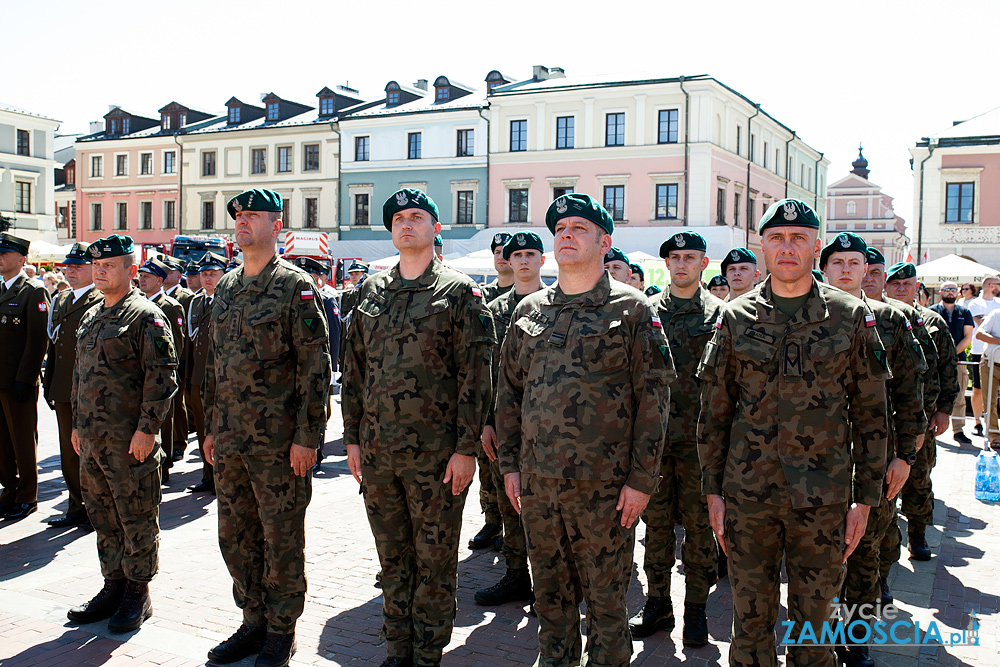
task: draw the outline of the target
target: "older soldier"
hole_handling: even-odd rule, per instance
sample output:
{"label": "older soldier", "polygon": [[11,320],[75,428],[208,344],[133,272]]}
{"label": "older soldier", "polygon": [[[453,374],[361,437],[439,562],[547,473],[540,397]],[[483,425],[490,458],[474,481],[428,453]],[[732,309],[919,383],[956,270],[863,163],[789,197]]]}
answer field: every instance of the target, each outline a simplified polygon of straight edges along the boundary
{"label": "older soldier", "polygon": [[92,260],[87,252],[87,243],[75,243],[63,262],[65,275],[71,289],[58,293],[53,301],[48,329],[50,342],[43,380],[45,401],[55,410],[59,432],[61,467],[69,498],[66,514],[48,521],[49,527],[60,528],[89,525],[80,485],[80,458],[73,447],[71,437],[74,419],[71,398],[76,352],[77,330],[84,314],[93,306],[102,300],[102,293],[94,288]]}
{"label": "older soldier", "polygon": [[158,568],[160,464],[165,456],[156,439],[177,388],[175,373],[177,361],[170,330],[160,309],[130,285],[136,274],[133,242],[129,236],[112,235],[91,243],[87,252],[94,261],[93,279],[105,299],[88,310],[80,322],[71,401],[75,422],[71,437],[73,446],[81,458],[81,484],[88,515],[96,531],[98,553],[105,585],[91,601],[68,612],[69,621],[80,625],[110,618],[108,626],[113,633],[135,630],[153,613],[148,586]]}
{"label": "older soldier", "polygon": [[908,547],[912,559],[925,562],[931,558],[931,551],[925,536],[926,527],[933,523],[933,493],[931,479],[931,472],[936,462],[936,437],[947,429],[955,401],[959,395],[957,353],[947,323],[935,312],[916,303],[917,284],[916,277],[916,267],[910,263],[898,263],[889,267],[886,273],[886,294],[916,309],[934,343],[939,391],[932,411],[928,405],[927,410],[930,414],[928,436],[919,452],[901,496],[901,508],[907,519]]}
{"label": "older soldier", "polygon": [[[844,563],[863,537],[870,509],[880,505],[886,446],[885,352],[874,331],[875,319],[863,302],[812,278],[811,266],[819,247],[819,219],[807,204],[790,198],[772,204],[760,221],[762,253],[770,275],[759,289],[730,302],[717,322],[717,330],[699,366],[698,375],[705,383],[698,441],[711,523],[726,554],[734,601],[734,624],[729,660],[731,666],[777,664],[774,629],[779,607],[780,570],[783,557],[789,581],[787,609],[796,638],[808,622],[818,633],[841,589]],[[788,646],[788,663],[833,666],[837,660],[830,647]]]}
{"label": "older soldier", "polygon": [[[896,515],[895,499],[909,475],[910,467],[915,461],[918,444],[923,441],[927,422],[923,411],[922,378],[926,365],[922,350],[912,331],[912,326],[901,312],[886,304],[868,299],[861,288],[867,272],[867,245],[858,235],[844,231],[822,249],[820,263],[828,283],[864,301],[875,315],[876,329],[886,350],[888,364],[893,376],[887,381],[887,403],[889,410],[887,464],[881,502],[870,514],[864,537],[848,560],[841,601],[845,605],[877,605],[879,594],[879,568],[881,543]],[[873,665],[867,646],[855,643],[848,637],[848,646],[836,649],[846,667],[863,667]]]}
{"label": "older soldier", "polygon": [[497,272],[497,278],[482,286],[484,302],[488,303],[513,289],[515,279],[513,270],[503,256],[503,248],[512,235],[507,232],[499,232],[494,235],[490,245],[493,255],[495,268]]}
{"label": "older soldier", "polygon": [[440,230],[437,205],[425,194],[417,189],[400,189],[383,204],[383,222],[401,256],[397,267],[370,277],[362,286],[348,338],[343,391],[344,437],[350,469],[362,487],[368,516],[382,568],[383,629],[388,655],[382,667],[437,666],[452,634],[456,605],[458,547],[466,491],[476,471],[476,454],[492,394],[488,359],[495,336],[492,316],[483,302],[480,288],[466,276],[442,264],[433,254],[432,239]]}
{"label": "older soldier", "polygon": [[629,278],[628,283],[640,291],[645,291],[644,276],[644,271],[640,265],[632,262],[630,265],[631,274]]}
{"label": "older soldier", "polygon": [[42,282],[32,282],[23,271],[30,241],[2,232],[0,239],[0,342],[4,361],[0,368],[0,483],[3,487],[0,497],[0,516],[9,521],[21,519],[37,510],[37,402],[40,370],[46,347],[46,329],[50,297]]}
{"label": "older soldier", "polygon": [[508,499],[521,513],[534,580],[535,608],[539,622],[539,667],[559,667],[581,664],[579,603],[586,600],[588,637],[585,664],[617,667],[629,664],[632,649],[625,598],[631,574],[635,526],[657,485],[667,417],[668,383],[674,376],[669,349],[658,319],[644,295],[612,279],[604,269],[614,227],[610,214],[591,196],[574,193],[557,198],[548,208],[545,224],[553,234],[559,273],[558,284],[526,297],[514,311],[501,354],[500,387],[496,416],[500,464]]}
{"label": "older soldier", "polygon": [[[497,344],[493,347],[492,364],[493,386],[499,387],[498,379],[501,345],[509,329],[512,311],[526,296],[542,289],[540,271],[545,259],[542,240],[535,232],[521,231],[509,238],[503,249],[504,259],[509,262],[515,277],[514,289],[487,304],[493,313],[497,334]],[[511,504],[505,493],[501,493],[498,499],[499,509],[503,519],[503,536],[501,552],[506,562],[506,574],[499,582],[476,593],[475,600],[480,605],[496,605],[511,601],[525,601],[531,599],[531,586],[523,528],[517,511]],[[489,462],[495,488],[504,489],[504,484],[496,453],[495,406],[494,401],[482,437],[482,449]]]}
{"label": "older soldier", "polygon": [[711,278],[708,283],[708,291],[714,296],[722,300],[726,300],[730,293],[730,287],[728,281],[724,275],[719,274]]}
{"label": "older soldier", "polygon": [[700,487],[702,472],[697,450],[697,426],[702,382],[696,376],[697,367],[724,304],[701,286],[701,275],[709,263],[706,240],[698,233],[686,231],[674,234],[661,245],[660,251],[670,275],[669,291],[653,301],[673,356],[678,377],[671,391],[668,438],[661,462],[662,479],[642,518],[647,526],[644,565],[648,586],[648,598],[643,608],[630,625],[633,636],[646,637],[659,630],[669,630],[675,625],[670,595],[670,578],[675,559],[676,541],[674,528],[678,515],[685,531],[682,552],[685,581],[683,644],[690,647],[700,647],[708,643],[706,605],[710,588],[717,580],[717,547],[708,516],[708,508]]}
{"label": "older soldier", "polygon": [[188,342],[188,370],[186,392],[186,404],[191,410],[196,434],[203,462],[202,481],[188,488],[190,492],[215,494],[215,486],[212,463],[207,459],[204,447],[206,438],[205,407],[203,397],[209,349],[211,346],[213,325],[211,315],[216,287],[226,270],[226,258],[213,253],[206,253],[198,262],[200,289],[192,301],[186,319]]}
{"label": "older soldier", "polygon": [[732,301],[754,288],[761,274],[757,267],[757,257],[752,251],[742,247],[737,247],[729,251],[721,263],[721,272],[726,279],[730,289],[728,300]]}
{"label": "older soldier", "polygon": [[623,251],[616,247],[611,247],[604,258],[604,266],[614,280],[627,284],[631,276],[631,268],[628,256]]}

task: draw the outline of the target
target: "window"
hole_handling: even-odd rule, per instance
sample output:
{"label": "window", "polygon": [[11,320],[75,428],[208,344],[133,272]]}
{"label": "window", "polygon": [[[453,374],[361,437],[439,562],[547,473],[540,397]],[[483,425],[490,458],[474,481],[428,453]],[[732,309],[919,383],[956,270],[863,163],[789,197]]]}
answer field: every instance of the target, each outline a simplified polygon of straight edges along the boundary
{"label": "window", "polygon": [[749,161],[754,162],[755,161],[756,147],[756,136],[752,133],[750,138],[749,155]]}
{"label": "window", "polygon": [[815,191],[815,186],[814,188],[815,183],[813,177],[813,170],[810,166],[807,173],[807,180],[805,184],[806,188],[811,191]]}
{"label": "window", "polygon": [[846,209],[846,214],[850,216],[856,215],[856,202],[852,200],[847,202]]}
{"label": "window", "polygon": [[740,227],[740,221],[741,201],[742,197],[741,193],[737,192],[734,195],[734,227]]}
{"label": "window", "polygon": [[557,117],[556,122],[556,149],[570,149],[574,148],[575,140],[575,118],[571,116],[567,117]]}
{"label": "window", "polygon": [[72,167],[65,170],[65,184],[71,186],[75,185],[75,160]]}
{"label": "window", "polygon": [[152,153],[140,153],[140,175],[151,175],[153,170],[153,158]]}
{"label": "window", "polygon": [[748,199],[748,214],[747,221],[748,229],[753,230],[755,226],[754,222],[756,202],[755,198],[751,195]]}
{"label": "window", "polygon": [[115,176],[127,176],[127,155],[116,155],[116,163]]}
{"label": "window", "polygon": [[369,226],[369,194],[356,194],[354,198],[354,224],[358,226]]}
{"label": "window", "polygon": [[116,230],[128,230],[127,208],[128,210],[127,202],[116,202]]}
{"label": "window", "polygon": [[91,159],[91,178],[99,178],[103,177],[103,156],[97,155],[93,155]]}
{"label": "window", "polygon": [[677,204],[678,188],[677,184],[656,184],[656,204],[655,219],[677,219]]}
{"label": "window", "polygon": [[305,198],[305,209],[304,228],[309,229],[314,229],[318,228],[318,198]]}
{"label": "window", "polygon": [[456,224],[472,224],[474,221],[474,195],[473,191],[457,191],[457,211]]}
{"label": "window", "polygon": [[574,187],[554,187],[553,190],[553,200],[565,195],[570,194],[574,192]]}
{"label": "window", "polygon": [[369,151],[370,137],[364,135],[364,137],[355,137],[355,161],[369,161]]}
{"label": "window", "polygon": [[446,102],[449,98],[449,90],[447,86],[440,86],[436,88],[436,102]]}
{"label": "window", "polygon": [[130,119],[128,118],[124,118],[122,122],[123,132],[123,134],[128,134],[130,131]]}
{"label": "window", "polygon": [[26,182],[16,181],[16,211],[20,213],[31,213],[31,182]]}
{"label": "window", "polygon": [[678,109],[669,109],[667,110],[660,110],[658,114],[659,119],[658,126],[658,143],[678,143]]}
{"label": "window", "polygon": [[509,202],[509,213],[508,218],[509,222],[513,222],[522,223],[527,222],[528,212],[528,189],[511,189],[509,192],[510,201]]}
{"label": "window", "polygon": [[625,219],[624,213],[625,189],[624,185],[604,186],[604,207],[611,215],[613,220],[617,221],[621,221]]}
{"label": "window", "polygon": [[421,133],[417,132],[412,133],[408,133],[408,159],[421,159]]}
{"label": "window", "polygon": [[319,171],[319,144],[308,144],[303,146],[304,154],[303,171]]}
{"label": "window", "polygon": [[804,164],[800,164],[800,168],[799,185],[805,188],[807,184],[806,179],[806,168]]}
{"label": "window", "polygon": [[176,153],[173,151],[164,151],[164,165],[163,174],[170,174],[175,173],[175,161]]}
{"label": "window", "polygon": [[169,114],[165,113],[161,115],[161,126],[162,130],[171,130],[171,118]]}
{"label": "window", "polygon": [[742,135],[742,130],[741,126],[736,126],[736,155],[742,155],[741,149]]}
{"label": "window", "polygon": [[399,104],[400,99],[400,95],[398,91],[387,92],[386,104],[389,106]]}
{"label": "window", "polygon": [[284,173],[291,172],[292,168],[292,148],[288,146],[278,147],[278,158],[277,173]]}
{"label": "window", "polygon": [[270,121],[278,120],[279,116],[279,105],[277,102],[267,103],[267,120]]}
{"label": "window", "polygon": [[17,132],[17,147],[16,149],[17,155],[26,156],[30,156],[30,132],[26,130],[19,130]]}
{"label": "window", "polygon": [[527,120],[514,120],[510,122],[510,152],[527,151]]}
{"label": "window", "polygon": [[202,172],[203,176],[212,176],[216,175],[216,151],[205,151],[202,155]]}
{"label": "window", "polygon": [[466,157],[474,155],[474,130],[471,129],[457,130],[457,151],[456,155],[459,157]]}
{"label": "window", "polygon": [[946,189],[946,222],[973,222],[974,187],[974,183],[948,183]]}
{"label": "window", "polygon": [[178,118],[179,116],[179,120],[178,127],[183,127],[186,123],[186,113],[182,112],[180,112]]}
{"label": "window", "polygon": [[281,218],[286,228],[290,226],[291,217],[290,202],[290,197],[283,197]]}
{"label": "window", "polygon": [[768,142],[764,141],[763,144],[763,166],[766,170],[768,167]]}
{"label": "window", "polygon": [[775,149],[775,158],[774,165],[775,173],[778,174],[780,167],[781,162],[780,153],[780,149]]}
{"label": "window", "polygon": [[241,107],[230,107],[228,114],[228,120],[229,124],[237,124],[240,122],[241,114]]}
{"label": "window", "polygon": [[320,115],[324,116],[331,115],[335,112],[335,101],[333,97],[321,97],[320,100]]}
{"label": "window", "polygon": [[203,201],[202,204],[201,229],[206,230],[214,229],[214,201]]}
{"label": "window", "polygon": [[167,230],[176,228],[176,202],[173,200],[168,200],[163,202],[164,206],[163,213],[163,229]]}
{"label": "window", "polygon": [[605,146],[624,146],[625,142],[625,115],[623,111],[618,113],[610,113],[606,115],[606,133]]}
{"label": "window", "polygon": [[717,224],[722,225],[726,225],[725,212],[726,214],[726,190],[720,187],[717,191]]}
{"label": "window", "polygon": [[102,212],[103,207],[101,203],[91,203],[91,210],[90,231],[100,231],[103,229]]}
{"label": "window", "polygon": [[252,161],[251,170],[251,174],[266,174],[266,149],[262,148],[256,148],[251,150],[251,157]]}
{"label": "window", "polygon": [[139,228],[142,230],[152,230],[152,202],[144,201],[140,203],[140,215]]}

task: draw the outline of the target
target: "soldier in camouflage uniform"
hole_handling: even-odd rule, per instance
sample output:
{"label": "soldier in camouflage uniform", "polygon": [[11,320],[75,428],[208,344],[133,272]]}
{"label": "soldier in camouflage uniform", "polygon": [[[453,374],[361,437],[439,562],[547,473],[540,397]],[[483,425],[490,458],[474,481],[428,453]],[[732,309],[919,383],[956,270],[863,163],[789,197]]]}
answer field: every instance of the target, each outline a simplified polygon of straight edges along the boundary
{"label": "soldier in camouflage uniform", "polygon": [[[843,564],[863,537],[870,509],[880,504],[886,445],[885,352],[875,332],[875,319],[864,303],[810,276],[812,261],[819,248],[819,219],[804,202],[788,198],[774,203],[761,218],[762,253],[771,276],[758,288],[730,302],[717,323],[717,330],[697,370],[705,384],[698,439],[711,524],[728,556],[734,603],[734,620],[729,665],[777,665],[774,629],[778,614],[781,563],[783,556],[789,581],[787,609],[797,637],[807,621],[816,632],[829,617],[831,600],[839,595],[843,579]],[[836,661],[832,648],[807,646],[788,646],[788,663],[833,667]]]}
{"label": "soldier in camouflage uniform", "polygon": [[714,296],[722,300],[726,300],[730,293],[730,288],[726,277],[720,274],[712,277],[708,283],[708,291]]}
{"label": "soldier in camouflage uniform", "polygon": [[648,597],[642,609],[629,626],[634,637],[646,637],[659,630],[669,630],[675,625],[670,595],[670,579],[676,552],[675,518],[679,516],[685,532],[682,548],[685,582],[683,644],[690,647],[704,646],[708,641],[706,605],[710,588],[718,579],[718,550],[700,483],[702,472],[697,450],[697,426],[702,382],[696,376],[697,367],[724,304],[701,285],[702,273],[709,263],[706,240],[699,233],[685,231],[674,234],[661,245],[660,251],[670,275],[669,290],[652,300],[670,346],[678,377],[670,393],[670,425],[661,463],[662,479],[643,516],[646,527],[646,547],[643,565],[648,584]]}
{"label": "soldier in camouflage uniform", "polygon": [[604,262],[605,268],[613,279],[628,285],[631,277],[631,265],[628,257],[620,248],[612,247],[607,253],[604,258]]}
{"label": "soldier in camouflage uniform", "polygon": [[898,263],[891,266],[886,273],[886,294],[915,308],[934,344],[936,355],[935,364],[939,387],[938,394],[932,410],[929,404],[926,411],[930,414],[928,432],[901,496],[901,508],[907,519],[908,545],[912,560],[928,561],[932,555],[925,536],[925,528],[933,522],[933,494],[931,480],[931,472],[936,462],[936,437],[947,429],[954,404],[959,394],[957,352],[947,324],[939,314],[916,303],[917,282],[915,265],[908,263]]}
{"label": "soldier in camouflage uniform", "polygon": [[89,603],[69,610],[68,617],[72,623],[89,623],[108,618],[111,632],[136,630],[152,613],[148,584],[158,570],[158,506],[161,498],[159,469],[164,455],[157,441],[160,425],[169,412],[177,387],[175,373],[177,361],[169,327],[161,310],[130,285],[136,273],[132,239],[114,235],[92,242],[87,252],[94,261],[94,285],[104,293],[104,301],[88,309],[78,328],[77,356],[71,398],[74,417],[72,443],[80,457],[81,486],[88,515],[97,533],[97,546],[105,586]]}
{"label": "soldier in camouflage uniform", "polygon": [[244,264],[219,279],[212,305],[212,338],[205,379],[206,436],[204,446],[206,460],[213,464],[218,504],[220,549],[233,579],[235,604],[243,610],[243,623],[233,636],[207,653],[212,662],[230,663],[257,652],[257,667],[285,667],[295,650],[295,624],[303,610],[306,588],[304,547],[305,513],[311,497],[311,471],[326,421],[326,403],[330,385],[331,363],[326,320],[311,276],[276,255],[276,240],[282,229],[282,197],[271,190],[253,189],[231,198],[226,207],[236,226],[235,238],[244,254]]}
{"label": "soldier in camouflage uniform", "polygon": [[[922,378],[926,365],[921,346],[914,336],[912,326],[902,313],[886,304],[868,299],[862,290],[862,283],[867,273],[867,245],[858,235],[846,232],[837,235],[822,251],[820,262],[828,283],[864,301],[875,315],[876,330],[886,350],[888,364],[892,375],[886,384],[889,413],[887,463],[881,501],[870,513],[864,537],[848,560],[841,601],[849,605],[877,605],[879,594],[879,549],[889,525],[896,519],[895,499],[909,475],[910,467],[916,460],[917,445],[924,437],[926,419],[923,411]],[[838,653],[847,667],[863,667],[873,665],[867,645],[838,646]]]}
{"label": "soldier in camouflage uniform", "polygon": [[539,667],[567,667],[581,664],[579,603],[586,600],[587,634],[585,664],[606,667],[628,665],[632,650],[625,598],[631,576],[635,526],[657,486],[668,412],[669,382],[675,377],[670,352],[658,318],[645,295],[613,279],[603,267],[615,224],[606,210],[589,195],[575,193],[556,198],[547,211],[546,224],[555,237],[555,256],[559,266],[558,284],[525,297],[515,309],[501,352],[500,389],[496,414],[499,458],[507,496],[521,514],[534,579],[535,607],[539,623]]}
{"label": "soldier in camouflage uniform", "polygon": [[383,221],[401,255],[398,266],[372,276],[363,284],[348,333],[343,392],[344,437],[350,469],[361,486],[382,569],[383,625],[381,636],[387,643],[386,667],[438,665],[452,632],[456,607],[458,546],[467,488],[475,474],[477,454],[491,396],[489,355],[496,338],[492,316],[483,301],[481,289],[465,275],[446,266],[433,254],[432,239],[440,229],[436,204],[420,190],[402,189],[388,198],[383,207]]}
{"label": "soldier in camouflage uniform", "polygon": [[[509,328],[513,310],[527,295],[541,290],[540,270],[545,261],[542,239],[534,232],[522,231],[510,236],[503,249],[504,260],[509,262],[515,276],[514,288],[489,303],[496,324],[497,341],[492,354],[492,376],[495,396],[499,385],[499,370],[501,346]],[[501,553],[506,561],[506,574],[499,582],[476,593],[475,602],[484,605],[496,605],[511,601],[525,601],[531,599],[531,587],[524,533],[518,512],[511,504],[505,493],[501,493],[497,499],[503,522],[503,535]],[[495,397],[482,437],[482,449],[487,459],[495,488],[504,489],[504,484],[496,454]]]}
{"label": "soldier in camouflage uniform", "polygon": [[757,266],[757,256],[747,248],[738,247],[730,250],[721,262],[721,275],[726,278],[730,291],[726,301],[732,301],[753,289],[757,283],[761,274]]}

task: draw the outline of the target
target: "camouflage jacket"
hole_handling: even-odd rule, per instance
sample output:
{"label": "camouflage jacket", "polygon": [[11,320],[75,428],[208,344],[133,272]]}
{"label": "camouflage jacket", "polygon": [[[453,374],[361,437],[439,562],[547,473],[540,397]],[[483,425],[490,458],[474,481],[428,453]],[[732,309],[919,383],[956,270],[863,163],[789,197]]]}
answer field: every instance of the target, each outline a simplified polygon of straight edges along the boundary
{"label": "camouflage jacket", "polygon": [[667,431],[667,443],[672,444],[684,444],[695,445],[697,441],[697,424],[701,406],[700,396],[703,383],[697,376],[697,367],[706,346],[715,331],[715,324],[725,303],[700,286],[696,295],[686,303],[675,301],[666,290],[651,300],[660,319],[665,336],[669,342],[677,377],[671,387],[670,396],[669,427]]}
{"label": "camouflage jacket", "polygon": [[593,290],[569,298],[555,285],[525,297],[513,312],[512,324],[502,346],[499,396],[496,415],[500,469],[503,474],[519,472],[551,478],[604,481],[627,486],[647,494],[657,489],[668,414],[669,384],[675,377],[670,351],[657,317],[647,298],[635,289],[615,281],[605,272]]}
{"label": "camouflage jacket", "polygon": [[499,390],[499,375],[501,346],[509,328],[512,314],[515,308],[526,295],[519,295],[512,289],[489,302],[488,306],[493,315],[496,331],[496,342],[492,348],[491,363],[491,375],[493,391],[493,397],[491,401],[491,406],[487,420],[488,425],[495,426],[495,420],[496,402]]}
{"label": "camouflage jacket", "polygon": [[345,445],[376,446],[394,453],[452,450],[461,455],[476,456],[491,397],[490,350],[496,340],[493,319],[482,298],[481,289],[469,278],[434,258],[421,276],[411,281],[402,280],[398,267],[373,275],[362,284],[348,331],[344,363],[342,404]]}
{"label": "camouflage jacket", "polygon": [[481,286],[484,302],[488,304],[503,295],[513,290],[513,282],[510,286],[502,287],[499,284],[498,279],[494,279],[493,281]]}
{"label": "camouflage jacket", "polygon": [[327,327],[315,283],[309,274],[275,255],[256,276],[244,276],[244,265],[222,276],[215,291],[211,310],[212,338],[207,358],[203,390],[206,418],[206,433],[213,436],[216,455],[271,455],[288,451],[292,444],[317,449],[326,421],[326,407],[332,372]]}
{"label": "camouflage jacket", "polygon": [[125,297],[109,308],[105,308],[102,302],[90,308],[83,317],[77,331],[77,356],[71,396],[74,418],[74,427],[82,438],[129,441],[136,431],[158,436],[161,423],[171,409],[173,397],[177,389],[176,374],[177,358],[169,326],[162,311],[134,287]]}
{"label": "camouflage jacket", "polygon": [[940,381],[937,368],[938,362],[938,353],[933,337],[926,325],[924,317],[911,305],[883,296],[883,302],[903,313],[912,326],[912,332],[922,348],[926,367],[922,374],[923,386],[924,421],[928,421],[935,411],[935,407],[940,390]]}
{"label": "camouflage jacket", "polygon": [[936,368],[940,386],[940,390],[934,405],[934,412],[940,412],[950,416],[959,394],[958,371],[958,361],[955,343],[946,322],[939,314],[925,307],[916,305],[916,309],[923,317],[925,326],[932,336],[937,353]]}
{"label": "camouflage jacket", "polygon": [[880,503],[887,442],[885,381],[888,375],[884,349],[876,334],[874,317],[862,301],[814,279],[809,298],[798,312],[788,319],[774,304],[769,278],[758,288],[728,304],[718,320],[716,332],[699,366],[698,376],[705,381],[698,437],[703,493],[738,497],[760,503],[801,508],[854,501],[875,507]]}

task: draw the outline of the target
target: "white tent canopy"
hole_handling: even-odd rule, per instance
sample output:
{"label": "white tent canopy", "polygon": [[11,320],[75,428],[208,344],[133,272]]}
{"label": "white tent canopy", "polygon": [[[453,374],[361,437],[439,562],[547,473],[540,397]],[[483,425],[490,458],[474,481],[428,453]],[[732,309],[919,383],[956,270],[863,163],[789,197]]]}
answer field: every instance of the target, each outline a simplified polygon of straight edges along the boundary
{"label": "white tent canopy", "polygon": [[978,263],[955,254],[950,254],[945,256],[917,266],[917,278],[929,286],[935,287],[945,282],[955,282],[959,284],[967,282],[981,283],[984,277],[988,275],[996,276],[999,272],[995,269]]}
{"label": "white tent canopy", "polygon": [[73,243],[68,244],[64,246],[60,246],[40,240],[32,240],[29,245],[28,260],[29,263],[52,262],[58,263],[63,261],[72,247]]}

